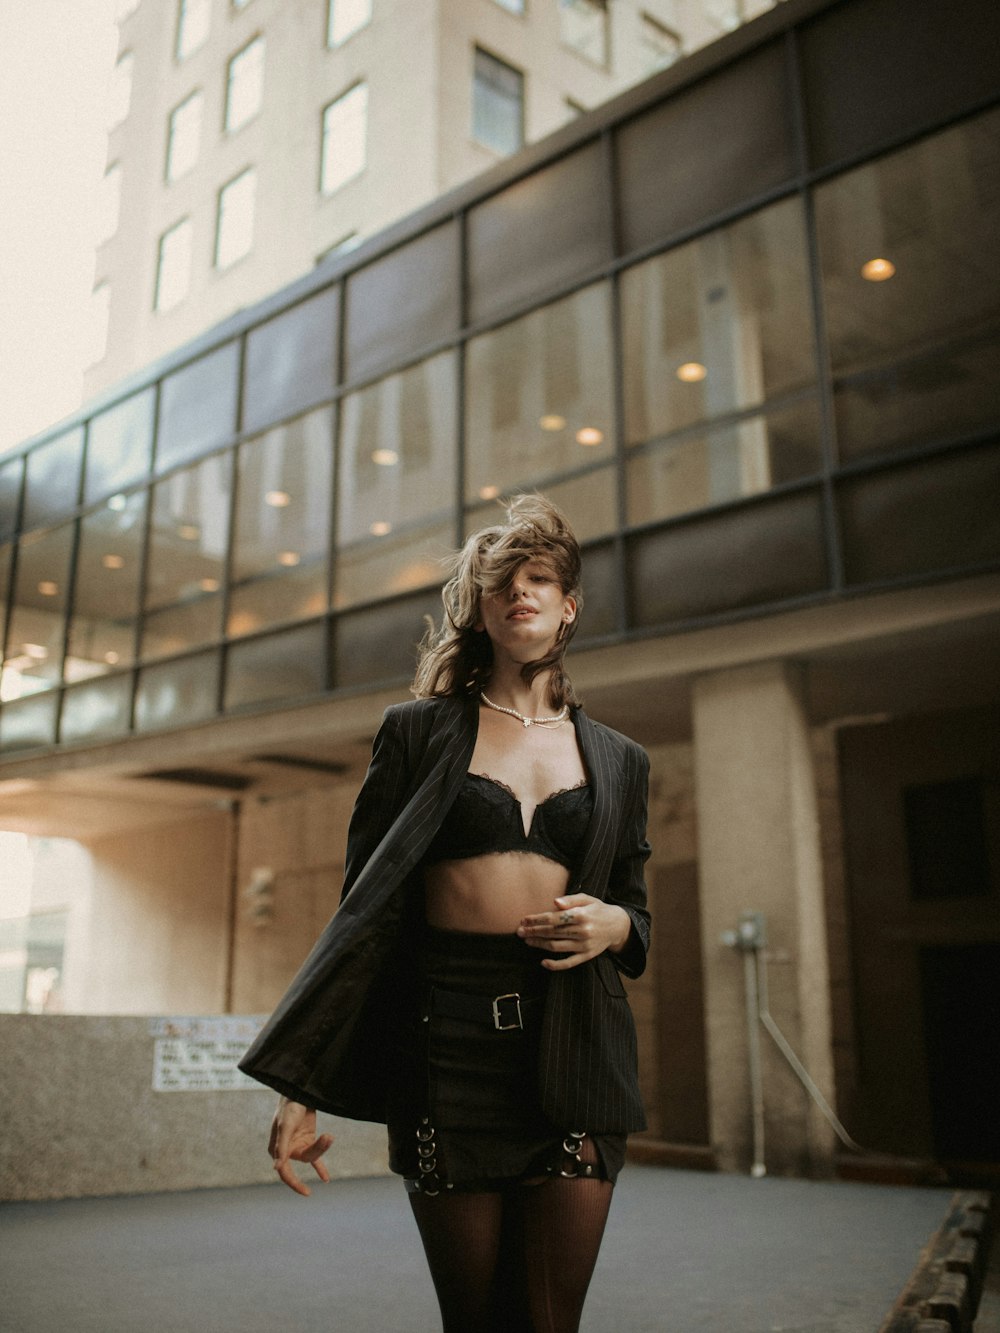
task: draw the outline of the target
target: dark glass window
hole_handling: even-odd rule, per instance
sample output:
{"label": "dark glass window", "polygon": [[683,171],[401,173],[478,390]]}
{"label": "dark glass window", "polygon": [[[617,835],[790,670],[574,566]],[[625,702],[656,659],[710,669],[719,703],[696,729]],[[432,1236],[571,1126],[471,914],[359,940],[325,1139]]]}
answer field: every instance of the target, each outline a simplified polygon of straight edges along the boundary
{"label": "dark glass window", "polygon": [[227,631],[230,636],[246,634],[282,621],[301,619],[321,614],[327,608],[328,554],[332,505],[332,410],[325,408],[243,444],[239,451],[231,594]]}
{"label": "dark glass window", "polygon": [[230,343],[165,378],[161,388],[156,453],[156,471],[163,471],[177,464],[190,461],[230,438],[235,429],[239,366],[239,344]]}
{"label": "dark glass window", "polygon": [[83,443],[83,427],[77,427],[33,449],[26,458],[27,474],[25,500],[22,530],[48,524],[71,513],[77,506],[79,499]]}
{"label": "dark glass window", "polygon": [[151,462],[153,411],[155,391],[150,386],[92,419],[88,435],[85,487],[85,501],[89,503],[129,486],[149,473]]}
{"label": "dark glass window", "polygon": [[472,109],[472,135],[478,142],[501,154],[509,154],[517,151],[524,142],[523,112],[524,76],[520,71],[477,46],[474,53]]}
{"label": "dark glass window", "polygon": [[127,497],[119,496],[81,520],[73,603],[65,676],[70,682],[132,664],[138,611],[146,502],[145,491]]}
{"label": "dark glass window", "polygon": [[9,584],[12,565],[13,545],[9,543],[0,543],[0,660],[2,658],[9,592]]}
{"label": "dark glass window", "polygon": [[254,431],[330,397],[335,385],[336,337],[339,303],[339,289],[330,288],[280,314],[252,330],[247,336],[245,378],[243,394],[243,430]]}
{"label": "dark glass window", "polygon": [[67,690],[64,697],[60,723],[60,740],[65,743],[79,742],[95,738],[122,735],[128,731],[132,688],[132,680],[129,673],[105,680],[94,680]]}
{"label": "dark glass window", "polygon": [[1000,272],[994,258],[1000,249],[1000,198],[992,182],[1000,176],[1000,111],[993,111],[835,179],[816,189],[816,210],[830,351],[835,374],[839,449],[845,458],[911,446],[997,423],[996,367],[1000,342]]}
{"label": "dark glass window", "polygon": [[231,459],[228,453],[211,457],[160,482],[153,487],[142,652],[145,657],[177,653],[220,638],[222,594],[229,529]]}
{"label": "dark glass window", "polygon": [[319,694],[325,687],[325,622],[321,621],[278,634],[265,635],[230,647],[227,653],[225,704],[227,710],[253,704]]}
{"label": "dark glass window", "polygon": [[476,322],[526,302],[537,300],[538,296],[596,268],[610,257],[612,248],[607,193],[608,187],[600,145],[595,142],[532,174],[472,209],[468,219],[468,293],[470,321]]}
{"label": "dark glass window", "polygon": [[418,644],[426,630],[425,617],[430,615],[438,626],[441,621],[441,596],[435,591],[396,600],[374,607],[346,613],[338,617],[333,630],[334,660],[334,686],[341,688],[368,686],[376,682],[411,679],[416,665]]}
{"label": "dark glass window", "polygon": [[17,458],[0,465],[0,542],[12,536],[17,532],[23,463],[23,458]]}
{"label": "dark glass window", "polygon": [[453,544],[455,523],[456,391],[455,357],[447,352],[344,398],[342,414],[338,480],[336,606],[346,606],[417,588],[442,579],[441,558]]}
{"label": "dark glass window", "polygon": [[[565,504],[582,540],[605,534],[616,524],[616,494],[612,464],[614,449],[610,299],[607,284],[598,284],[469,341],[466,366],[466,502],[475,506],[517,490],[542,487],[556,503]],[[475,526],[488,519],[478,511],[469,517]],[[560,496],[558,482],[567,474],[581,474],[564,482]]]}
{"label": "dark glass window", "polygon": [[137,691],[135,719],[137,730],[149,730],[191,724],[214,716],[217,712],[219,657],[217,652],[196,654],[166,663],[144,667],[140,673]]}
{"label": "dark glass window", "polygon": [[622,236],[625,253],[663,241],[689,227],[713,217],[791,179],[795,171],[795,148],[783,45],[775,44],[758,50],[735,65],[714,74],[621,126],[616,144],[620,187]]}
{"label": "dark glass window", "polygon": [[3,699],[12,699],[49,688],[61,681],[65,611],[74,528],[69,524],[47,532],[25,536],[20,542],[0,690]]}

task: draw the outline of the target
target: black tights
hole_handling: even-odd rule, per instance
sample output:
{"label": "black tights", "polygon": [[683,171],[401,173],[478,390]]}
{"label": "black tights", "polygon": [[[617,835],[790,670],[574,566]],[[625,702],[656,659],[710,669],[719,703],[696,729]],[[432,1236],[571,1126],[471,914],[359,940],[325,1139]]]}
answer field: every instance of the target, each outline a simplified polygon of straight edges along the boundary
{"label": "black tights", "polygon": [[[437,1196],[409,1195],[442,1311],[443,1333],[576,1333],[607,1219],[614,1185],[598,1179],[553,1177],[531,1184],[514,1184],[504,1191],[478,1193],[441,1191]],[[582,1161],[593,1160],[593,1143],[586,1143]]]}

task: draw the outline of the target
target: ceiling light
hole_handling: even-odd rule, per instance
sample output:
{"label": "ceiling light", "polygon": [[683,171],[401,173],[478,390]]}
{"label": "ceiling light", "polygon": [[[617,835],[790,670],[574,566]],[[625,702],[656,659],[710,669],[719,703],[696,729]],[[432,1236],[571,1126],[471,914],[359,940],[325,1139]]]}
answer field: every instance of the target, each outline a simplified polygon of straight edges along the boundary
{"label": "ceiling light", "polygon": [[579,444],[587,446],[595,446],[601,444],[604,439],[604,433],[599,429],[592,427],[584,427],[576,432],[576,440]]}
{"label": "ceiling light", "polygon": [[382,520],[371,523],[370,533],[375,536],[384,536],[391,532],[393,526],[389,522]]}
{"label": "ceiling light", "polygon": [[862,266],[861,273],[864,278],[871,282],[880,282],[888,280],[896,274],[896,267],[891,261],[882,257],[871,259]]}
{"label": "ceiling light", "polygon": [[211,577],[206,577],[199,580],[198,586],[204,592],[209,593],[217,591],[220,587],[220,583],[218,579]]}
{"label": "ceiling light", "polygon": [[282,551],[277,555],[277,560],[280,565],[288,567],[294,567],[300,563],[301,557],[299,553],[294,551]]}
{"label": "ceiling light", "polygon": [[707,369],[703,364],[693,361],[684,363],[677,368],[676,375],[679,380],[686,383],[696,383],[706,379]]}
{"label": "ceiling light", "polygon": [[290,503],[291,497],[287,492],[279,490],[274,490],[266,493],[265,498],[265,502],[270,506],[277,508],[287,507]]}
{"label": "ceiling light", "polygon": [[115,494],[110,497],[107,502],[107,507],[116,512],[121,512],[127,507],[127,499],[125,495],[121,494]]}
{"label": "ceiling light", "polygon": [[495,485],[485,485],[480,487],[478,493],[480,498],[486,501],[490,501],[496,499],[499,495],[499,487]]}
{"label": "ceiling light", "polygon": [[183,540],[190,541],[197,541],[200,537],[200,529],[197,525],[191,524],[180,524],[177,529],[177,533]]}
{"label": "ceiling light", "polygon": [[390,449],[380,448],[373,451],[371,456],[373,461],[378,465],[383,466],[391,466],[397,464],[399,460],[399,456],[397,451]]}
{"label": "ceiling light", "polygon": [[108,664],[113,666],[119,662],[120,658],[118,653],[114,651],[109,651],[104,654],[104,661]]}
{"label": "ceiling light", "polygon": [[22,653],[31,659],[39,661],[46,659],[48,655],[48,649],[42,645],[31,643],[25,643],[21,645]]}
{"label": "ceiling light", "polygon": [[124,558],[120,555],[112,553],[108,553],[103,556],[101,562],[104,568],[111,570],[123,569],[125,562]]}
{"label": "ceiling light", "polygon": [[559,431],[566,427],[566,420],[563,416],[556,414],[545,414],[539,420],[539,424],[542,429],[548,431]]}
{"label": "ceiling light", "polygon": [[43,580],[37,586],[38,592],[44,596],[56,596],[59,590],[57,582],[47,580]]}

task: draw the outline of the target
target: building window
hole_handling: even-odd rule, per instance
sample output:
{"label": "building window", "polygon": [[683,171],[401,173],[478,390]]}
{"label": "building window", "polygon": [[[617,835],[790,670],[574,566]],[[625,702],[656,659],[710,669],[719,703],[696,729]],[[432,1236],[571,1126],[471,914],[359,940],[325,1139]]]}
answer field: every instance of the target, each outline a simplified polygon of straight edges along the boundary
{"label": "building window", "polygon": [[199,156],[204,97],[200,91],[195,91],[171,112],[168,123],[167,152],[165,175],[168,182],[174,182],[194,166]]}
{"label": "building window", "polygon": [[332,48],[340,45],[371,21],[372,13],[372,0],[329,0],[327,27],[327,47]]}
{"label": "building window", "polygon": [[102,360],[106,352],[108,336],[110,309],[110,286],[106,281],[93,288],[88,334],[88,343],[86,353],[86,365],[93,365]]}
{"label": "building window", "polygon": [[230,59],[228,66],[225,113],[225,130],[231,133],[253,118],[259,111],[262,103],[265,45],[264,37],[257,37]]}
{"label": "building window", "polygon": [[154,306],[157,311],[169,310],[181,302],[187,294],[190,284],[192,248],[192,225],[190,219],[184,218],[160,237]]}
{"label": "building window", "polygon": [[322,134],[321,189],[324,194],[331,194],[365,169],[366,161],[368,89],[366,84],[360,82],[324,109]]}
{"label": "building window", "polygon": [[118,60],[114,68],[109,85],[108,108],[108,130],[112,130],[125,120],[129,112],[132,88],[134,59],[131,52],[126,52]]}
{"label": "building window", "polygon": [[474,56],[472,128],[473,137],[480,143],[502,154],[514,153],[524,144],[523,116],[524,78],[520,71],[477,47]]}
{"label": "building window", "polygon": [[220,269],[226,268],[245,256],[252,249],[256,182],[256,171],[250,167],[229,183],[219,192],[215,252],[215,266]]}
{"label": "building window", "polygon": [[681,37],[679,33],[647,13],[641,13],[640,18],[640,47],[647,74],[652,74],[675,63],[683,54]]}
{"label": "building window", "polygon": [[521,14],[525,14],[525,0],[495,0],[495,2],[505,9],[512,13]]}
{"label": "building window", "polygon": [[178,61],[183,61],[203,45],[208,36],[210,23],[211,0],[179,0],[175,53]]}
{"label": "building window", "polygon": [[108,166],[99,188],[97,202],[97,225],[95,239],[95,244],[99,246],[113,236],[118,229],[120,213],[122,178],[122,168],[118,162]]}
{"label": "building window", "polygon": [[607,66],[609,55],[609,32],[607,0],[559,0],[561,39],[563,43],[581,55],[601,66]]}

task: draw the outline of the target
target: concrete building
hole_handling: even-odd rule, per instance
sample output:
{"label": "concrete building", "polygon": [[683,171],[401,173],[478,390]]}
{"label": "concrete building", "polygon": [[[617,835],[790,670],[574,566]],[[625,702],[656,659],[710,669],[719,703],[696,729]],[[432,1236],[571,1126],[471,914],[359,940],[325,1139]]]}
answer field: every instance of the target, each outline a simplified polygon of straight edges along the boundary
{"label": "concrete building", "polygon": [[96,319],[107,326],[105,353],[88,372],[84,393],[91,395],[311,270],[324,257],[375,233],[599,103],[774,5],[776,0],[498,0],[170,0],[164,4],[123,0],[102,224],[95,288]]}
{"label": "concrete building", "polygon": [[[105,391],[72,420],[0,463],[0,580],[7,606],[0,724],[0,828],[79,837],[89,854],[90,980],[76,998],[84,1013],[254,1013],[270,1008],[336,901],[346,819],[383,706],[404,696],[424,615],[436,606],[441,556],[507,492],[538,487],[566,507],[585,543],[586,606],[572,672],[592,715],[640,739],[652,756],[650,889],[657,924],[650,970],[632,989],[651,1124],[645,1152],[744,1170],[756,1156],[744,959],[722,939],[751,911],[765,914],[769,1016],[863,1148],[962,1174],[994,1174],[1000,1160],[996,999],[1000,967],[1000,406],[995,368],[1000,321],[1000,12],[986,0],[969,0],[960,25],[934,0],[790,0],[568,125]],[[836,1138],[766,1030],[759,1034],[768,1170],[820,1174],[836,1167]]]}

